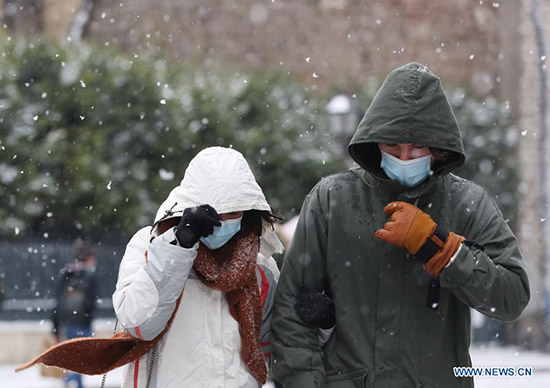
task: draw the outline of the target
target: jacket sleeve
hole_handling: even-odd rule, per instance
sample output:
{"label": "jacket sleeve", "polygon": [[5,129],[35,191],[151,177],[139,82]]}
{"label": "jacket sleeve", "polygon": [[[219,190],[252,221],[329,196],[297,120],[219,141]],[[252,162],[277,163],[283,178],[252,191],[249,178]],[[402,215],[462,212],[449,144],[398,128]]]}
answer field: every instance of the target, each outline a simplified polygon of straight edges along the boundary
{"label": "jacket sleeve", "polygon": [[128,244],[120,265],[119,276],[113,298],[114,309],[120,324],[132,335],[143,340],[152,340],[164,329],[175,308],[177,300],[182,292],[197,253],[198,244],[189,249],[183,248],[174,243],[175,239],[173,228],[169,230],[149,243],[149,227],[141,230],[135,234]]}
{"label": "jacket sleeve", "polygon": [[476,210],[470,212],[471,216],[465,223],[465,237],[478,245],[478,247],[464,242],[454,261],[441,272],[440,279],[441,286],[450,289],[457,298],[471,307],[486,315],[497,319],[509,321],[517,319],[529,301],[530,295],[528,280],[517,241],[494,201],[483,191]]}
{"label": "jacket sleeve", "polygon": [[273,258],[268,258],[263,261],[272,260],[274,265],[266,265],[259,261],[257,267],[257,277],[263,306],[262,323],[260,330],[260,344],[265,358],[268,365],[271,365],[272,353],[272,335],[271,324],[273,304],[279,273]]}
{"label": "jacket sleeve", "polygon": [[325,371],[322,359],[323,354],[318,337],[318,329],[302,322],[295,312],[296,297],[298,293],[300,285],[304,284],[312,288],[319,289],[323,288],[325,273],[327,230],[325,213],[322,209],[318,184],[305,199],[291,246],[285,258],[275,297],[272,326],[274,336],[273,353],[273,376],[276,381],[283,384],[285,388],[304,388],[324,386]]}

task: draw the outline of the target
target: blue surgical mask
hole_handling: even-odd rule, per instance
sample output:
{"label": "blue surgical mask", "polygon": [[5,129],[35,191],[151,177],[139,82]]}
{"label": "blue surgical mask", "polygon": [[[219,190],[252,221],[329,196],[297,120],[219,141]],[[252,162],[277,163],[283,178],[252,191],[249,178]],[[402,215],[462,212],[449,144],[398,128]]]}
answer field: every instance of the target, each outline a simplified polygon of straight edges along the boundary
{"label": "blue surgical mask", "polygon": [[215,226],[212,234],[206,237],[201,237],[200,240],[204,245],[210,249],[217,249],[224,245],[241,229],[241,225],[242,217],[226,220],[221,222],[221,226]]}
{"label": "blue surgical mask", "polygon": [[404,186],[410,188],[415,187],[427,178],[430,173],[431,155],[404,161],[381,150],[382,158],[381,163],[381,167],[389,178],[396,180]]}

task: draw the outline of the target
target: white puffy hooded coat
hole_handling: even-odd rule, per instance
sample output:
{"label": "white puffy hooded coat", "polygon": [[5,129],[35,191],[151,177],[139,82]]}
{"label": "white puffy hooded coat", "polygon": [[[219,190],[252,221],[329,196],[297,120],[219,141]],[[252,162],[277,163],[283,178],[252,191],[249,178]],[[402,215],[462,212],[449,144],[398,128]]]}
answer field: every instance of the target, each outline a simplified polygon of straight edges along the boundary
{"label": "white puffy hooded coat", "polygon": [[[120,325],[133,336],[146,340],[154,339],[165,327],[174,310],[178,297],[183,293],[181,303],[170,328],[154,350],[125,368],[123,388],[144,388],[149,377],[151,388],[215,387],[258,387],[258,383],[248,371],[240,356],[241,344],[238,322],[232,317],[224,294],[202,284],[192,268],[198,249],[198,243],[190,249],[171,244],[175,239],[173,228],[157,237],[157,226],[160,220],[180,216],[185,208],[207,204],[215,208],[218,213],[252,210],[271,210],[244,157],[235,150],[213,146],[201,151],[191,162],[180,185],[175,188],[158,210],[154,225],[139,230],[128,244],[120,266],[119,275],[113,299],[114,308]],[[271,354],[271,338],[270,327],[271,307],[279,272],[271,254],[282,251],[282,245],[272,230],[264,224],[258,258],[257,276],[264,309],[260,340],[267,363]]]}

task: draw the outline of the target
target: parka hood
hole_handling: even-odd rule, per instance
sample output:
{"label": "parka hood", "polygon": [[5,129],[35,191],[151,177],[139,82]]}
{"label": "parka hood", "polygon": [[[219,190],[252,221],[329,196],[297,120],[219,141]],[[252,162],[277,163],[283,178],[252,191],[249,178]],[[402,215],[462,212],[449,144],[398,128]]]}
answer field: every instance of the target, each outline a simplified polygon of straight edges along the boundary
{"label": "parka hood", "polygon": [[[241,153],[233,149],[220,147],[209,147],[199,152],[191,161],[179,186],[175,187],[160,207],[157,212],[153,229],[153,234],[157,233],[156,227],[161,220],[176,217],[180,217],[186,208],[208,204],[214,208],[219,214],[237,211],[257,210],[264,211],[272,211],[247,162]],[[264,230],[262,236],[262,253],[268,257],[274,252],[282,251],[282,244],[264,223]],[[265,250],[267,241],[271,248]]]}
{"label": "parka hood", "polygon": [[394,70],[386,78],[360,123],[348,147],[349,154],[360,166],[379,179],[390,180],[380,166],[381,158],[378,142],[397,143],[413,143],[431,147],[446,151],[445,161],[436,161],[433,167],[434,175],[430,180],[449,173],[464,164],[465,156],[461,133],[455,116],[439,79],[424,65],[412,62]]}

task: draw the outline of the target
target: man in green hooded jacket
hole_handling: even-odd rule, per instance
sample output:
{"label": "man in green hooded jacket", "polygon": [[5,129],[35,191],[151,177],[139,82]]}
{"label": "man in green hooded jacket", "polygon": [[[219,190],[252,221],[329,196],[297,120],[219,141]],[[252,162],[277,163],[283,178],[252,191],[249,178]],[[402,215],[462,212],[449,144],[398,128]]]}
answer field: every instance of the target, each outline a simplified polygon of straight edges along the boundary
{"label": "man in green hooded jacket", "polygon": [[[366,113],[349,145],[349,152],[360,167],[322,179],[305,199],[293,241],[285,259],[277,290],[272,321],[274,337],[273,377],[286,388],[335,387],[368,387],[385,388],[408,387],[445,388],[474,386],[471,378],[455,377],[453,367],[470,366],[470,308],[497,319],[508,321],[517,319],[529,301],[529,285],[517,241],[495,203],[482,188],[451,173],[465,162],[465,157],[460,130],[439,79],[423,65],[411,63],[390,72]],[[334,326],[327,342],[319,341],[320,327]],[[325,309],[318,318],[304,322],[308,310]],[[302,298],[303,294],[312,292],[321,298]]]}

